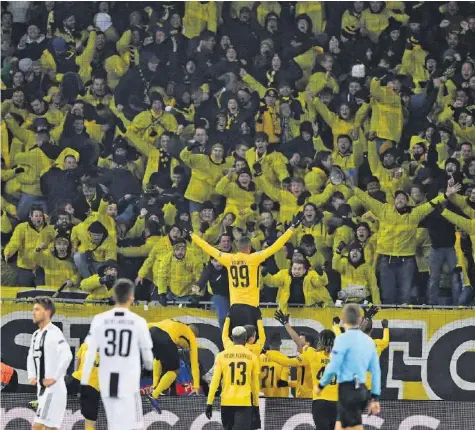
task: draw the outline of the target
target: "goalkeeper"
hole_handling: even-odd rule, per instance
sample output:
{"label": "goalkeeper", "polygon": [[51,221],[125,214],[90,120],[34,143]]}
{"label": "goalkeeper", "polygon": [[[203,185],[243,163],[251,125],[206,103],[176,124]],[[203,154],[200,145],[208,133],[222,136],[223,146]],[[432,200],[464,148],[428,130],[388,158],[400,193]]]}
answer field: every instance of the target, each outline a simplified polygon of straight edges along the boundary
{"label": "goalkeeper", "polygon": [[160,406],[157,400],[161,393],[168,389],[176,379],[178,375],[180,367],[180,362],[178,346],[182,348],[190,351],[191,368],[193,380],[193,393],[198,393],[200,389],[200,377],[198,355],[198,347],[197,343],[198,329],[195,325],[188,325],[171,319],[167,319],[157,323],[152,323],[148,325],[153,343],[153,353],[154,357],[153,370],[153,391],[149,398],[153,407],[160,412]]}
{"label": "goalkeeper", "polygon": [[238,253],[224,253],[210,245],[196,234],[191,233],[191,240],[205,252],[217,260],[227,268],[229,277],[230,305],[231,306],[229,314],[231,322],[231,329],[237,326],[252,325],[257,326],[257,322],[261,317],[259,306],[260,288],[260,265],[268,258],[280,250],[291,237],[300,223],[303,215],[299,213],[292,220],[291,227],[270,246],[264,250],[255,253],[251,253],[251,241],[249,237],[243,236],[237,241]]}

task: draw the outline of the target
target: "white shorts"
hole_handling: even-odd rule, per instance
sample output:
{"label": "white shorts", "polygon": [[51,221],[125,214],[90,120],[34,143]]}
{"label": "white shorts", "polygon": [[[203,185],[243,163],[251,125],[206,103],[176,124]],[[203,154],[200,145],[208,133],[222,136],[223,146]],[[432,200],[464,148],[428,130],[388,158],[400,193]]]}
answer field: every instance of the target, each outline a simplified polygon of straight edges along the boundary
{"label": "white shorts", "polygon": [[63,382],[63,386],[54,384],[53,386],[45,389],[44,393],[38,396],[38,404],[37,415],[35,418],[34,423],[41,424],[48,428],[55,428],[60,429],[66,409],[67,403],[67,391]]}
{"label": "white shorts", "polygon": [[138,392],[130,397],[120,398],[103,397],[102,400],[106,414],[108,426],[107,426],[108,430],[138,430],[143,429],[144,425],[143,416],[141,396]]}

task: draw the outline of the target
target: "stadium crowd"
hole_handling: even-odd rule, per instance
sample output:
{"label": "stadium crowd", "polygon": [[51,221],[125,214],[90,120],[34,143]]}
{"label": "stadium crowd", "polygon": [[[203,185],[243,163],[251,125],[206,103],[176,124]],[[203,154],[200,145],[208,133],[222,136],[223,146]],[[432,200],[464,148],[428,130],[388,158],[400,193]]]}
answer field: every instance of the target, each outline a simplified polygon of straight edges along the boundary
{"label": "stadium crowd", "polygon": [[329,306],[337,300],[391,304],[469,305],[474,298],[475,178],[475,9],[472,2],[123,2],[26,2],[2,2],[1,141],[2,181],[1,227],[3,259],[16,270],[14,285],[89,292],[89,299],[107,299],[117,275],[136,281],[138,299],[159,301],[163,305],[212,299],[222,324],[229,309],[228,270],[190,241],[189,229],[223,252],[233,251],[239,238],[249,236],[254,252],[272,246],[300,211],[304,217],[287,244],[264,262],[261,272],[261,302],[277,302],[284,311],[289,304]]}

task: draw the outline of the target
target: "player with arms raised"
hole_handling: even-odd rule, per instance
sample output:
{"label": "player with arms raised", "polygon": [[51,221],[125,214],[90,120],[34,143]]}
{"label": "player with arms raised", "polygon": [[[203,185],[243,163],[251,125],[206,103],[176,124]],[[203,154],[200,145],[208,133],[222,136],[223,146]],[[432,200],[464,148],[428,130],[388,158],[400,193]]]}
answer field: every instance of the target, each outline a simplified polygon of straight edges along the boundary
{"label": "player with arms raised", "polygon": [[153,355],[152,350],[152,340],[145,319],[128,310],[134,300],[134,284],[126,279],[118,279],[114,287],[114,296],[116,305],[112,310],[96,315],[92,321],[89,334],[86,340],[88,347],[84,363],[81,381],[81,385],[87,385],[96,357],[96,353],[99,349],[99,381],[101,397],[105,408],[109,430],[134,430],[143,428],[143,417],[140,393],[141,358],[146,370],[152,370]]}
{"label": "player with arms raised", "polygon": [[51,323],[51,319],[55,312],[54,301],[49,297],[36,297],[33,309],[33,322],[38,325],[39,329],[33,333],[27,360],[28,377],[31,384],[37,385],[38,395],[38,404],[37,415],[34,421],[33,430],[51,430],[60,428],[66,408],[67,400],[67,391],[64,379],[69,365],[73,358],[70,348],[63,334],[59,328]]}
{"label": "player with arms raised", "polygon": [[291,237],[295,229],[300,223],[303,215],[300,213],[293,218],[290,228],[270,246],[262,251],[251,253],[251,241],[249,237],[243,236],[237,241],[238,253],[226,253],[214,248],[196,234],[191,233],[191,240],[205,252],[218,261],[227,268],[229,277],[230,304],[231,306],[229,314],[231,322],[231,328],[248,324],[253,325],[257,327],[257,321],[262,317],[259,309],[260,287],[260,265],[268,258],[280,250]]}

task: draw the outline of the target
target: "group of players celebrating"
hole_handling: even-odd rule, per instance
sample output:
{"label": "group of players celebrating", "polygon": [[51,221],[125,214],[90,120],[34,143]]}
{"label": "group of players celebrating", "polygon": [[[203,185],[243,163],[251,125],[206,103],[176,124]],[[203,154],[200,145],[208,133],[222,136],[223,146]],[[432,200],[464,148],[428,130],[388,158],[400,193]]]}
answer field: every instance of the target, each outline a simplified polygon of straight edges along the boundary
{"label": "group of players celebrating", "polygon": [[[224,429],[252,430],[261,428],[259,409],[259,396],[261,392],[267,397],[288,397],[290,387],[294,387],[297,398],[313,398],[312,411],[316,430],[362,429],[362,411],[369,405],[369,413],[378,413],[381,387],[379,356],[389,342],[388,322],[383,319],[384,338],[373,342],[369,335],[377,308],[370,308],[362,319],[358,304],[347,304],[342,311],[343,328],[335,318],[333,330],[324,330],[316,337],[310,334],[296,333],[289,323],[289,316],[278,310],[275,316],[297,345],[299,356],[290,359],[279,351],[280,337],[273,336],[266,347],[266,338],[259,307],[260,265],[285,245],[301,221],[301,213],[294,217],[288,230],[272,245],[264,250],[252,254],[250,239],[244,236],[238,240],[236,253],[221,252],[190,231],[191,240],[228,269],[231,308],[223,328],[223,351],[216,356],[205,413],[210,420],[217,391],[220,386],[221,418]],[[177,377],[180,367],[179,348],[189,349],[192,375],[192,393],[200,393],[200,375],[198,359],[198,327],[169,319],[150,324],[129,310],[134,301],[134,283],[120,278],[114,286],[115,308],[94,317],[87,338],[79,350],[77,369],[72,375],[80,387],[81,412],[85,418],[85,430],[94,430],[101,397],[110,430],[133,430],[143,428],[143,421],[140,385],[141,370],[153,371],[153,389],[149,396],[150,403],[160,412],[159,395],[169,389]],[[54,302],[46,296],[35,299],[32,319],[40,327],[33,335],[28,356],[28,378],[38,389],[38,408],[33,430],[59,429],[65,412],[67,392],[64,377],[72,358],[70,349],[61,331],[51,321],[55,311]],[[297,368],[297,379],[289,382],[289,370],[292,366]],[[371,397],[368,390],[367,371],[371,372]]]}

